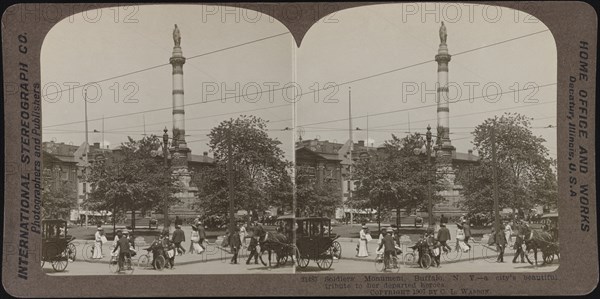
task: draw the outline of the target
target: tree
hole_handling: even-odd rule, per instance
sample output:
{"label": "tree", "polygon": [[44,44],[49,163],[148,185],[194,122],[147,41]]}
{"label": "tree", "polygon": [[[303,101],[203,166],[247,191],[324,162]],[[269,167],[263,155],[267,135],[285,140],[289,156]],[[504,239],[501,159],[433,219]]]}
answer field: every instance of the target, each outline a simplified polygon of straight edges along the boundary
{"label": "tree", "polygon": [[[195,208],[205,214],[225,216],[229,209],[228,177],[227,166],[228,159],[232,159],[234,170],[234,210],[240,210],[253,211],[253,215],[257,216],[258,210],[262,212],[270,206],[291,209],[292,197],[292,186],[288,171],[291,163],[284,160],[284,151],[279,148],[280,140],[269,138],[266,127],[267,122],[257,117],[242,115],[236,119],[230,119],[222,122],[208,134],[210,139],[209,146],[215,157],[215,167],[208,170],[208,174],[194,175],[193,179],[195,184],[202,187],[202,191],[198,193],[198,201],[194,204]],[[231,145],[231,154],[229,151]]]}
{"label": "tree", "polygon": [[543,144],[545,140],[541,137],[535,136],[531,130],[531,118],[515,113],[506,113],[500,117],[489,118],[475,128],[473,144],[480,157],[480,165],[468,167],[458,170],[457,179],[463,187],[462,193],[466,197],[463,206],[472,212],[477,213],[493,212],[493,208],[492,147],[491,131],[494,130],[496,146],[497,176],[499,207],[515,210],[527,211],[537,204],[555,208],[557,201],[557,183],[555,170],[555,161],[549,157],[548,150]]}
{"label": "tree", "polygon": [[183,186],[169,168],[165,168],[162,158],[153,157],[152,152],[158,150],[162,145],[161,140],[155,134],[138,140],[133,140],[130,136],[128,142],[122,144],[120,150],[114,152],[103,162],[93,162],[90,168],[89,182],[91,183],[91,191],[85,205],[93,210],[108,210],[113,212],[113,220],[122,212],[131,212],[132,218],[131,226],[135,228],[135,211],[148,211],[163,207],[166,198],[168,206],[179,202],[174,194],[182,191]]}
{"label": "tree", "polygon": [[46,218],[64,218],[69,217],[70,210],[74,207],[77,200],[77,188],[74,182],[70,181],[64,181],[60,180],[60,177],[52,177],[52,169],[44,169],[42,196],[43,199],[42,214]]}
{"label": "tree", "polygon": [[[431,192],[433,202],[438,202],[443,199],[437,193],[445,188],[445,180],[443,174],[433,170],[434,167],[428,168],[426,157],[415,152],[423,147],[423,142],[420,135],[416,133],[405,137],[401,139],[394,135],[384,143],[383,149],[375,152],[369,152],[367,156],[356,161],[353,176],[356,181],[356,190],[350,204],[359,208],[374,208],[378,211],[380,223],[383,213],[396,209],[398,222],[400,217],[400,208],[408,209],[419,208],[427,205],[427,194]],[[432,190],[427,190],[427,180],[432,180]]]}
{"label": "tree", "polygon": [[311,171],[304,167],[297,167],[296,172],[296,209],[300,214],[297,213],[297,216],[304,215],[317,215],[319,216],[330,215],[335,212],[335,208],[340,206],[342,204],[341,183],[334,179],[325,179],[319,183]]}

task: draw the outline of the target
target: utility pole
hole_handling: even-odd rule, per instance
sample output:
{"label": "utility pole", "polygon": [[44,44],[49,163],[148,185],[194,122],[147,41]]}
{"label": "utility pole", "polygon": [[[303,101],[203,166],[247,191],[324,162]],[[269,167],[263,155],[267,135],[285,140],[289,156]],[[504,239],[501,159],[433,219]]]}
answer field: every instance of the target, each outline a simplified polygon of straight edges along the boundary
{"label": "utility pole", "polygon": [[[348,186],[348,201],[351,201],[352,195],[352,166],[353,162],[352,157],[353,144],[352,123],[352,118],[351,97],[351,87],[349,87],[349,138],[350,142],[349,155],[348,154],[349,160],[349,165]],[[353,224],[353,212],[354,211],[350,210],[350,224]]]}
{"label": "utility pole", "polygon": [[499,210],[498,187],[497,169],[496,160],[496,151],[495,132],[496,122],[494,121],[492,125],[491,132],[492,157],[492,164],[493,186],[494,210],[495,218],[494,225],[496,234],[500,233],[500,219]]}
{"label": "utility pole", "polygon": [[[89,148],[88,125],[87,102],[87,88],[84,93],[84,99],[85,121],[85,158],[84,162],[85,164],[84,171],[84,175],[85,179],[83,183],[84,198],[84,202],[87,202],[88,196],[88,180]],[[85,213],[85,224],[86,230],[88,227],[88,212],[86,208]]]}
{"label": "utility pole", "polygon": [[427,165],[427,189],[428,211],[428,228],[433,227],[433,210],[431,184],[431,175],[432,177],[431,170],[431,157],[432,137],[431,128],[429,124],[427,128],[426,139],[426,143]]}
{"label": "utility pole", "polygon": [[234,233],[235,224],[234,207],[234,193],[233,170],[233,160],[232,149],[231,130],[231,126],[227,135],[228,153],[227,167],[228,177],[229,201],[229,213],[230,223],[229,227],[230,235]]}

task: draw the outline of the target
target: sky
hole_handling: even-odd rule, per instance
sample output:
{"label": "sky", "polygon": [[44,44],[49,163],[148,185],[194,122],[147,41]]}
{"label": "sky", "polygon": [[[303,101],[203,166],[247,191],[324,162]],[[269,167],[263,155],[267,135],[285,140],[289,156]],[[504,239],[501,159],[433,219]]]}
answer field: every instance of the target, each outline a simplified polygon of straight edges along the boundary
{"label": "sky", "polygon": [[[173,47],[172,30],[175,22],[181,30],[183,55],[188,58],[184,68],[187,142],[193,153],[199,154],[208,150],[206,133],[221,121],[244,114],[255,115],[270,121],[269,135],[280,140],[287,159],[293,158],[293,141],[299,138],[345,142],[348,138],[348,93],[352,90],[353,140],[369,140],[377,147],[393,134],[403,137],[410,132],[425,132],[427,125],[436,126],[435,91],[437,78],[437,65],[434,60],[440,40],[438,32],[441,21],[445,21],[448,33],[450,96],[450,129],[452,143],[460,153],[472,148],[470,131],[487,118],[507,112],[518,112],[533,118],[533,133],[544,138],[552,157],[556,158],[556,48],[552,35],[540,21],[516,10],[478,5],[438,4],[383,4],[343,10],[322,19],[309,29],[299,48],[283,25],[270,17],[239,8],[225,15],[222,8],[200,5],[159,5],[139,6],[137,10],[107,9],[76,15],[57,24],[46,37],[42,49],[43,116],[44,140],[80,144],[85,140],[84,88],[68,89],[69,82],[98,84],[88,90],[88,111],[90,143],[103,141],[113,147],[126,140],[127,135],[140,139],[144,133],[162,135],[164,127],[172,129],[171,67],[168,62]],[[251,100],[257,91],[262,92],[260,99]],[[280,90],[293,84],[298,88]],[[58,85],[63,93],[56,93]]]}

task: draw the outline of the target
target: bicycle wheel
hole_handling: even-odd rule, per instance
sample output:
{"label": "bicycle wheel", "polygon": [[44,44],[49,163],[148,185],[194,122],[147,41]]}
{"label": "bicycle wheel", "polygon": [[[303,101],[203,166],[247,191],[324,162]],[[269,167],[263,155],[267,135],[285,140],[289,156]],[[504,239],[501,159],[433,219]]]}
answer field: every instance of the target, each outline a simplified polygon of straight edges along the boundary
{"label": "bicycle wheel", "polygon": [[398,273],[400,269],[400,261],[398,257],[396,256],[392,256],[391,261],[391,270],[394,272]]}
{"label": "bicycle wheel", "polygon": [[427,253],[425,253],[421,258],[420,262],[420,266],[424,269],[429,269],[431,265],[433,260],[432,260],[431,256]]}
{"label": "bicycle wheel", "polygon": [[119,272],[118,257],[116,256],[112,256],[109,261],[109,271],[112,273],[117,273]]}
{"label": "bicycle wheel", "polygon": [[490,263],[492,263],[496,261],[498,257],[499,252],[494,248],[489,246],[484,245],[482,255],[483,253],[484,260]]}
{"label": "bicycle wheel", "polygon": [[416,264],[416,258],[414,253],[407,253],[406,255],[405,253],[403,260],[405,265],[407,266],[411,266],[415,264]]}
{"label": "bicycle wheel", "polygon": [[455,261],[460,259],[462,253],[460,249],[456,249],[454,250],[441,253],[445,261]]}
{"label": "bicycle wheel", "polygon": [[129,257],[125,257],[123,264],[123,269],[122,269],[125,273],[126,274],[133,274],[134,270],[134,267],[132,259]]}
{"label": "bicycle wheel", "polygon": [[377,271],[382,272],[385,270],[385,264],[384,257],[379,255],[378,255],[375,260],[375,267]]}
{"label": "bicycle wheel", "polygon": [[71,243],[70,242],[67,246],[67,255],[70,263],[76,260],[76,249],[77,251],[75,244]]}
{"label": "bicycle wheel", "polygon": [[138,258],[137,265],[138,267],[143,268],[150,268],[151,264],[151,260],[149,255],[147,254],[143,254]]}
{"label": "bicycle wheel", "polygon": [[164,256],[160,255],[156,257],[154,261],[154,266],[156,269],[157,270],[161,271],[164,269],[166,262]]}

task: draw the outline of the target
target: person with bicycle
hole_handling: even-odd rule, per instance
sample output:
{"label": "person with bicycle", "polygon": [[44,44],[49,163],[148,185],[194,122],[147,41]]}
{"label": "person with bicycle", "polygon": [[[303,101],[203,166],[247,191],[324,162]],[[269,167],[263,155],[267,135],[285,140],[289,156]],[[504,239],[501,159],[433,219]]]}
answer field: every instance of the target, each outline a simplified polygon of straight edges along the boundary
{"label": "person with bicycle", "polygon": [[434,262],[435,262],[437,267],[441,266],[440,265],[440,254],[441,256],[440,248],[441,243],[435,238],[433,230],[429,230],[427,236],[426,235],[426,240],[429,252],[429,253],[433,258]]}
{"label": "person with bicycle", "polygon": [[[396,252],[396,248],[393,236],[392,237],[393,231],[393,230],[390,226],[386,231],[387,233],[382,240],[380,245],[379,246],[378,251],[384,248],[384,262],[385,268],[390,268],[390,260],[392,256],[397,257]],[[391,268],[396,268],[398,267],[397,263],[391,266],[393,267]]]}
{"label": "person with bicycle", "polygon": [[[114,249],[113,248],[113,253],[119,250],[119,258],[118,262],[119,266],[119,272],[120,272],[124,269],[123,264],[125,260],[126,257],[131,258],[130,251],[130,245],[129,240],[125,234],[126,230],[122,231],[124,233],[120,238],[117,243]],[[128,264],[127,267],[130,268],[132,264]]]}

